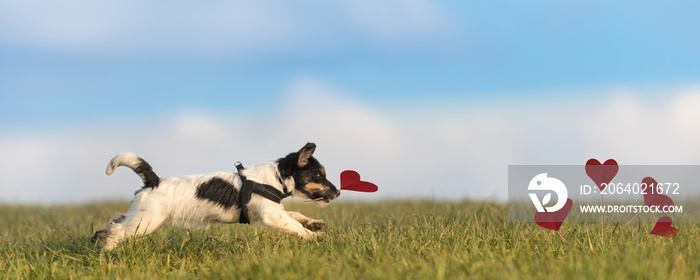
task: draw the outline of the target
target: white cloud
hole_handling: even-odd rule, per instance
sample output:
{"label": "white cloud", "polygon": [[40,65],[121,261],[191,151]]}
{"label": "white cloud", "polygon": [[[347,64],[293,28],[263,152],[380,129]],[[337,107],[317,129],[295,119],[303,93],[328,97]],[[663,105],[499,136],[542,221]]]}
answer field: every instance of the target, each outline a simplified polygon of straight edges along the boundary
{"label": "white cloud", "polygon": [[373,155],[393,155],[397,153],[396,143],[400,143],[400,133],[398,125],[389,116],[346,97],[348,95],[334,89],[320,81],[310,77],[301,77],[293,81],[287,89],[286,102],[282,110],[283,120],[281,130],[283,134],[305,139],[312,139],[321,142],[337,143],[341,145],[334,148],[357,149],[351,153],[361,158]]}
{"label": "white cloud", "polygon": [[290,82],[278,107],[256,115],[242,116],[196,112],[184,112],[160,119],[127,121],[99,126],[90,125],[56,130],[7,133],[0,137],[0,152],[5,158],[0,164],[0,202],[70,202],[117,198],[126,200],[140,184],[140,179],[127,169],[120,169],[110,177],[104,175],[104,168],[111,157],[120,152],[135,152],[150,162],[158,174],[165,177],[221,171],[234,171],[233,163],[239,160],[248,165],[275,159],[297,150],[309,140],[318,143],[317,156],[326,166],[333,182],[339,184],[339,172],[348,169],[356,170],[366,179],[379,185],[380,191],[374,194],[345,192],[341,199],[416,198],[486,198],[505,199],[507,186],[507,165],[512,164],[584,164],[588,158],[615,158],[621,164],[697,164],[700,153],[696,126],[700,121],[700,90],[693,88],[680,91],[668,98],[652,98],[621,92],[600,95],[593,101],[576,100],[553,103],[531,100],[507,106],[475,104],[439,109],[406,112],[386,111],[366,104],[314,77],[298,77]]}
{"label": "white cloud", "polygon": [[700,119],[700,89],[690,88],[671,95],[666,100],[635,98],[629,93],[621,93],[607,102],[607,105],[584,116],[579,117],[582,135],[586,141],[589,152],[602,154],[610,157],[617,156],[619,164],[698,164],[700,160],[700,146],[696,144],[700,139],[700,134],[697,129]]}
{"label": "white cloud", "polygon": [[84,53],[129,54],[214,55],[218,57],[244,57],[253,54],[307,50],[350,42],[371,47],[378,44],[401,45],[408,41],[421,42],[427,37],[435,41],[435,34],[443,33],[447,26],[444,16],[433,2],[422,0],[384,2],[380,4],[370,1],[347,1],[339,3],[320,1],[217,1],[204,3],[180,1],[102,1],[70,0],[60,2],[0,1],[0,43],[13,46]]}
{"label": "white cloud", "polygon": [[348,0],[342,2],[345,9],[357,27],[377,40],[402,40],[402,37],[411,37],[414,35],[422,35],[439,33],[444,33],[450,26],[447,22],[447,16],[434,5],[434,2],[422,0],[402,0],[382,1],[360,0]]}

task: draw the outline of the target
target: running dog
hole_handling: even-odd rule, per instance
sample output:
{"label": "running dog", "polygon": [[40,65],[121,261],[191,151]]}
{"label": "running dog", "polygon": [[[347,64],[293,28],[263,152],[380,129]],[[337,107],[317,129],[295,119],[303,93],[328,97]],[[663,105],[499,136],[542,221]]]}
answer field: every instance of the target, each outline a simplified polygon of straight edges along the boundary
{"label": "running dog", "polygon": [[324,206],[340,195],[340,191],[327,179],[325,169],[313,155],[317,145],[308,142],[303,148],[273,162],[268,162],[244,169],[239,164],[239,173],[221,172],[203,175],[195,175],[172,178],[159,178],[148,163],[134,154],[124,153],[115,156],[108,165],[105,173],[110,176],[118,166],[129,167],[142,178],[144,186],[136,192],[128,212],[124,214],[118,212],[105,226],[91,237],[91,243],[100,245],[100,250],[112,250],[123,240],[130,237],[150,234],[169,218],[174,224],[189,227],[206,227],[214,223],[224,223],[249,222],[277,229],[297,236],[305,240],[321,239],[325,234],[319,231],[325,226],[325,221],[309,218],[297,212],[285,211],[280,199],[290,196],[312,200],[320,206]]}

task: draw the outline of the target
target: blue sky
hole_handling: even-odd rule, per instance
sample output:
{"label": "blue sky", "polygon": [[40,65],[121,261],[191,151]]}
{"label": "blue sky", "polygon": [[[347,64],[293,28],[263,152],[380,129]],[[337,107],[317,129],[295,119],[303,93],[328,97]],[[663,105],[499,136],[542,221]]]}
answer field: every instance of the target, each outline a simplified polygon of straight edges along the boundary
{"label": "blue sky", "polygon": [[[695,105],[700,106],[700,38],[697,34],[699,4],[689,1],[666,3],[639,1],[529,1],[525,3],[470,1],[275,1],[210,1],[204,4],[181,1],[86,1],[39,2],[0,0],[0,148],[9,163],[0,166],[0,200],[26,202],[79,202],[117,197],[125,199],[138,184],[132,173],[105,177],[102,170],[111,156],[124,151],[139,152],[167,177],[229,168],[234,161],[249,158],[250,163],[274,159],[301,147],[307,141],[316,141],[329,170],[355,169],[375,179],[381,189],[372,198],[413,197],[503,199],[507,164],[582,164],[589,157],[614,157],[630,164],[699,164],[700,151],[692,145],[700,136],[694,130],[700,120]],[[644,131],[664,131],[670,138],[638,140]],[[432,166],[418,171],[424,161]],[[353,193],[349,198],[369,198]]]}

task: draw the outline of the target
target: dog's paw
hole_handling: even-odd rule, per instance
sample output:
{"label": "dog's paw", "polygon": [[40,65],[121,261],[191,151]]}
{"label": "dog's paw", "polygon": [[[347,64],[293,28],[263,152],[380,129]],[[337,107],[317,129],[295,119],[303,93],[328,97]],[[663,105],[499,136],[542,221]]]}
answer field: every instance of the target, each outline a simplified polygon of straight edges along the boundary
{"label": "dog's paw", "polygon": [[92,244],[95,244],[103,240],[107,237],[108,233],[104,230],[100,230],[96,232],[91,236],[90,240]]}
{"label": "dog's paw", "polygon": [[324,232],[315,232],[314,239],[318,241],[324,240],[326,237],[326,233]]}
{"label": "dog's paw", "polygon": [[312,231],[317,231],[322,230],[326,223],[322,220],[313,220],[309,222],[304,224],[304,227]]}
{"label": "dog's paw", "polygon": [[315,232],[307,231],[307,234],[300,235],[301,239],[302,239],[305,241],[319,241],[324,239],[326,235],[325,232]]}

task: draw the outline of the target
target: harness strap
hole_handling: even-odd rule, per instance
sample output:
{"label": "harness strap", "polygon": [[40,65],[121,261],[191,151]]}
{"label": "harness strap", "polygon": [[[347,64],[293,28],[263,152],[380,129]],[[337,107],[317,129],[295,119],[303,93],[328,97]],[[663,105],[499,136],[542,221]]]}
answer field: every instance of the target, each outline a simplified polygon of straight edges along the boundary
{"label": "harness strap", "polygon": [[239,196],[239,203],[241,211],[239,219],[239,223],[247,224],[251,223],[248,216],[248,208],[247,206],[251,199],[253,193],[260,195],[267,199],[279,204],[282,199],[290,195],[286,191],[286,186],[280,181],[284,187],[285,191],[284,193],[269,185],[248,180],[240,172],[245,169],[239,161],[235,165],[242,183]]}

